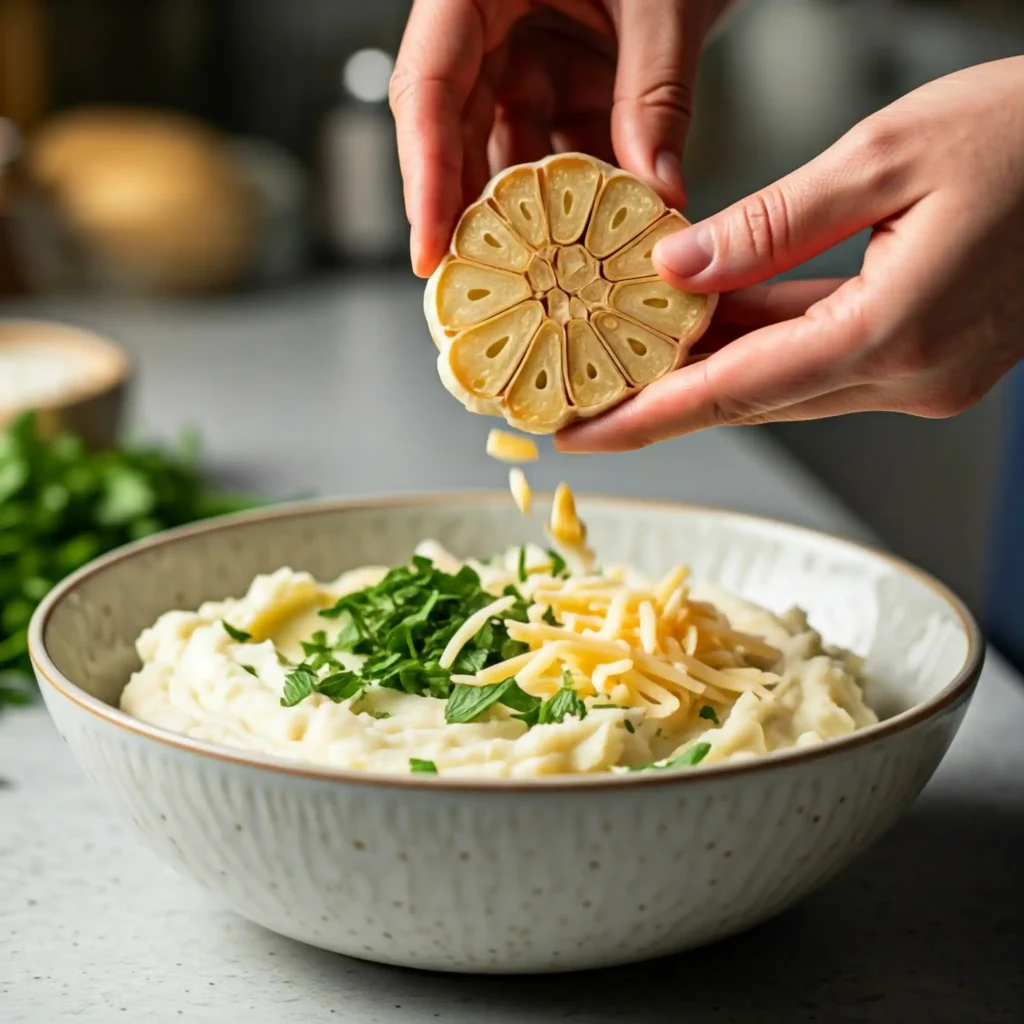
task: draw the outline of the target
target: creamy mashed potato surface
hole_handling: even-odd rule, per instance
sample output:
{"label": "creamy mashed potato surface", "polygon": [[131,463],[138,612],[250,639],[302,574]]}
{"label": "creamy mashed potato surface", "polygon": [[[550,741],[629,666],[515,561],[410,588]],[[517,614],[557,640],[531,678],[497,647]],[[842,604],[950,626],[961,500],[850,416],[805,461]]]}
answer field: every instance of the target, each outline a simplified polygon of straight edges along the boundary
{"label": "creamy mashed potato surface", "polygon": [[412,569],[362,568],[326,585],[288,568],[255,579],[244,597],[166,613],[137,639],[142,664],[121,695],[121,708],[141,720],[193,738],[312,764],[385,773],[436,772],[445,776],[512,777],[684,768],[748,758],[841,737],[878,720],[863,698],[859,661],[848,652],[827,648],[799,610],[777,616],[712,587],[690,587],[682,568],[655,584],[625,569],[573,573],[556,554],[533,548],[512,550],[488,563],[460,563],[437,545],[427,541]]}

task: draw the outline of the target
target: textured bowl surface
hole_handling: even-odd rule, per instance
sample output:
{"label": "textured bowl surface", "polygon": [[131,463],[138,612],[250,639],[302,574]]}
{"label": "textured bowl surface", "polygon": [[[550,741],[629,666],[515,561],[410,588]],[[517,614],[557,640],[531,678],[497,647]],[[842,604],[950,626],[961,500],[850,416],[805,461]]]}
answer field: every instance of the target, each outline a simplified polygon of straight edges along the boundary
{"label": "textured bowl surface", "polygon": [[541,535],[502,495],[459,495],[305,504],[184,528],[108,555],[64,582],[43,603],[30,626],[31,651],[49,711],[84,769],[160,855],[244,916],[278,932],[320,947],[381,962],[452,971],[529,972],[609,966],[683,950],[750,927],[792,904],[839,870],[897,820],[934,772],[959,726],[981,669],[984,641],[959,600],[920,571],[885,555],[802,528],[715,510],[603,499],[580,500],[581,512],[604,562],[628,562],[652,574],[676,562],[778,612],[799,603],[828,641],[851,648],[867,658],[868,698],[885,721],[837,742],[740,765],[715,766],[685,774],[594,776],[526,782],[387,777],[316,769],[188,740],[131,719],[115,708],[121,689],[137,663],[133,639],[163,611],[242,593],[254,575],[287,565],[328,579],[357,564],[401,562],[420,539],[433,536],[461,556],[482,555]]}

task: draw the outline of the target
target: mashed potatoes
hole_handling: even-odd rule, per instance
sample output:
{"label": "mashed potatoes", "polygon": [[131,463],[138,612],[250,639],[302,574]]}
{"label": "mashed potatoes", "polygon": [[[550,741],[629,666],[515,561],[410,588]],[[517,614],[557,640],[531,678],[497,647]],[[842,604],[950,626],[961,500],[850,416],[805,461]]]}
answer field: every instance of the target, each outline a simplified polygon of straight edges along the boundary
{"label": "mashed potatoes", "polygon": [[143,667],[132,676],[121,697],[122,710],[146,722],[201,740],[313,764],[386,773],[437,772],[446,776],[516,777],[686,767],[747,758],[843,736],[878,720],[864,700],[856,657],[824,646],[799,610],[779,617],[713,588],[690,588],[681,568],[654,584],[625,569],[573,574],[554,553],[531,548],[513,550],[489,563],[461,564],[436,545],[426,543],[411,568],[356,570],[327,585],[287,568],[255,579],[245,597],[164,614],[136,643]]}

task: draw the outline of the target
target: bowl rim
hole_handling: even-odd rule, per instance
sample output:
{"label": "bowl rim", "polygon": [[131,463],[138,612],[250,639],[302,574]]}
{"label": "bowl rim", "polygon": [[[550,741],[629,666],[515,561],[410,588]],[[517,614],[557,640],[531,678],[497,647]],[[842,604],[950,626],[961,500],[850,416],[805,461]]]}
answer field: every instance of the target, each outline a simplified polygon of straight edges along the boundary
{"label": "bowl rim", "polygon": [[548,776],[535,779],[457,777],[417,774],[401,775],[316,765],[242,750],[188,737],[145,722],[87,693],[59,671],[46,650],[44,635],[52,612],[86,580],[143,552],[190,540],[197,536],[229,531],[244,523],[273,521],[351,511],[427,507],[456,503],[483,506],[508,503],[508,492],[492,490],[449,491],[294,501],[217,517],[165,531],[121,547],[88,563],[55,586],[39,605],[28,627],[28,651],[37,676],[53,693],[110,726],[188,754],[287,776],[374,787],[485,793],[542,793],[692,784],[792,766],[843,753],[916,727],[969,697],[980,676],[987,650],[984,636],[972,613],[955,593],[930,574],[903,559],[873,546],[781,519],[692,503],[601,495],[578,495],[580,505],[670,511],[716,516],[763,525],[825,541],[884,562],[933,590],[951,607],[963,626],[968,646],[962,667],[936,695],[887,719],[843,737],[807,747],[784,750],[746,761],[713,765],[697,770]]}
{"label": "bowl rim", "polygon": [[[107,396],[132,378],[133,370],[132,360],[125,349],[110,337],[98,331],[69,322],[36,318],[0,317],[0,347],[19,341],[26,341],[33,347],[83,351],[96,361],[87,377],[82,380],[77,380],[58,394],[50,396],[35,404],[34,408],[41,412],[68,409],[80,404]],[[0,422],[7,422],[25,410],[16,404],[7,406],[0,405]],[[19,331],[26,332],[24,340],[16,335]]]}

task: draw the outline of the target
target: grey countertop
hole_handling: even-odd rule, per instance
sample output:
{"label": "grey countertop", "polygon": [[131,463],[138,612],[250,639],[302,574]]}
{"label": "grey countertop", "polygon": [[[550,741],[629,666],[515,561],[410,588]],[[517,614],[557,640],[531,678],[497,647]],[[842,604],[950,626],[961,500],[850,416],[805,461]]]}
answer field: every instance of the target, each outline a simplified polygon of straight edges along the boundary
{"label": "grey countertop", "polygon": [[[998,656],[990,656],[975,703],[946,761],[910,814],[855,866],[797,908],[741,937],[681,957],[583,976],[503,979],[430,975],[348,960],[272,935],[224,910],[158,860],[94,795],[40,707],[0,717],[0,1021],[230,1021],[283,1024],[331,1020],[388,1024],[437,1020],[461,1024],[657,1022],[1020,1022],[1024,1010],[1024,685]],[[0,305],[0,316],[58,317],[101,329],[122,341],[136,359],[135,424],[148,435],[170,437],[187,422],[202,426],[209,458],[222,476],[276,497],[504,486],[505,471],[482,454],[488,421],[467,415],[438,384],[414,286],[403,278],[377,276],[323,281],[278,293],[205,303],[115,304],[81,300]],[[567,478],[576,489],[686,500],[751,510],[870,540],[868,532],[804,472],[756,431],[718,431],[621,457],[577,458],[546,453],[530,474],[539,486]]]}

